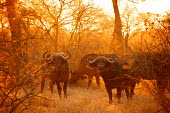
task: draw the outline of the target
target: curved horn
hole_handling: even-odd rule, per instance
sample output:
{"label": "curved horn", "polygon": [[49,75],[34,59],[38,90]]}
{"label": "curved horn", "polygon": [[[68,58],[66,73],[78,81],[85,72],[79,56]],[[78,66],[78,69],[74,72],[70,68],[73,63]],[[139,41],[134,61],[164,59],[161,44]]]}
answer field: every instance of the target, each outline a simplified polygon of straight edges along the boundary
{"label": "curved horn", "polygon": [[91,60],[91,57],[88,57],[87,60],[89,64],[91,64],[95,62],[96,60],[97,59]]}
{"label": "curved horn", "polygon": [[47,54],[51,56],[47,57],[46,58],[46,54],[50,51],[46,51],[43,55],[43,58],[47,61],[45,62],[49,62],[51,59],[53,55],[54,54]]}
{"label": "curved horn", "polygon": [[47,51],[43,53],[43,58],[47,61],[51,60],[49,59],[51,58],[47,58],[46,55],[49,51]]}
{"label": "curved horn", "polygon": [[69,56],[68,57],[64,56],[65,59],[68,60],[71,58],[71,55],[69,51],[64,51],[67,53],[68,53]]}
{"label": "curved horn", "polygon": [[108,59],[107,57],[107,61],[112,64],[113,63],[115,62],[114,59]]}

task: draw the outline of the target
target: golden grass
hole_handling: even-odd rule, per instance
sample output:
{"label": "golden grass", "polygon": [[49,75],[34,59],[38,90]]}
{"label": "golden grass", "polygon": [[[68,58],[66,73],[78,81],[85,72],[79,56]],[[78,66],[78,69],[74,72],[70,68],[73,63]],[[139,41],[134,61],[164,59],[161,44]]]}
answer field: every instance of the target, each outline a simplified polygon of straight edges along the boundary
{"label": "golden grass", "polygon": [[[59,98],[58,94],[57,93],[57,89],[55,85],[54,93],[52,95],[49,89],[49,88],[46,87],[49,85],[46,85],[44,92],[45,93],[38,95],[44,98],[36,97],[34,98],[33,105],[32,105],[30,110],[24,111],[24,113],[154,113],[160,109],[160,106],[155,102],[153,97],[147,94],[143,93],[141,85],[138,85],[135,91],[135,95],[132,100],[127,100],[125,95],[123,91],[121,101],[119,104],[116,97],[115,99],[113,96],[113,103],[111,106],[108,101],[108,96],[103,83],[102,84],[101,88],[97,87],[96,83],[93,82],[92,86],[88,89],[87,88],[87,81],[80,81],[76,84],[71,86],[69,84],[68,89],[68,97],[67,99],[63,98]],[[116,94],[116,90],[114,89],[112,94]]]}

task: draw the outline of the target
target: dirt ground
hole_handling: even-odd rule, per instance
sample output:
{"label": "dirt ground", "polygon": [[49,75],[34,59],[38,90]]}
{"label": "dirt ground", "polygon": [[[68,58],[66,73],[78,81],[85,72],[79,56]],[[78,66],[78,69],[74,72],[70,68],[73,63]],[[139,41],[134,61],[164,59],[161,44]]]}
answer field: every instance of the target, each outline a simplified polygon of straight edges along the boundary
{"label": "dirt ground", "polygon": [[[106,91],[104,87],[104,83],[102,81],[100,89],[97,85],[96,86],[95,79],[89,89],[87,89],[87,80],[83,80],[85,81],[80,81],[77,83],[73,85],[68,85],[68,98],[59,98],[58,94],[57,93],[57,89],[55,85],[54,90],[54,91],[55,92],[51,93],[48,87],[48,83],[46,83],[45,89],[43,93],[44,94],[39,94],[38,97],[34,98],[33,100],[33,104],[31,105],[31,109],[25,110],[24,113],[154,113],[160,109],[161,109],[152,96],[143,88],[142,84],[138,84],[135,90],[135,94],[132,99],[133,100],[127,100],[125,95],[123,91],[122,97],[120,103],[118,103],[117,98],[113,98],[113,104],[110,105],[108,101],[108,96]],[[114,96],[116,94],[116,90],[114,89],[113,88],[113,92]]]}

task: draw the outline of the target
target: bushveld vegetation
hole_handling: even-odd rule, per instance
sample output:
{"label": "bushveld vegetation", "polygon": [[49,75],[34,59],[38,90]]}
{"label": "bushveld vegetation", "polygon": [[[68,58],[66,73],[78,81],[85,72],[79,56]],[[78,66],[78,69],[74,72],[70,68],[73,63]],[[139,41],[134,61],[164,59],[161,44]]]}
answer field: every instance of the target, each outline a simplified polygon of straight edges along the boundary
{"label": "bushveld vegetation", "polygon": [[[165,93],[162,93],[157,87],[155,79],[145,80],[141,80],[135,89],[135,94],[132,100],[126,100],[124,93],[120,104],[115,97],[112,105],[109,104],[103,81],[101,79],[101,88],[97,87],[94,79],[91,87],[87,90],[87,80],[81,80],[77,83],[72,85],[68,85],[68,98],[58,98],[56,87],[55,85],[53,94],[50,93],[48,79],[45,86],[45,90],[41,95],[40,91],[41,73],[35,74],[33,73],[42,66],[41,62],[43,53],[46,51],[57,52],[69,51],[72,56],[69,62],[70,69],[76,69],[82,57],[87,54],[91,53],[106,54],[113,53],[117,55],[124,60],[127,60],[131,66],[136,58],[137,59],[136,53],[146,52],[150,54],[156,52],[160,52],[163,58],[157,57],[156,60],[162,66],[153,64],[151,56],[150,60],[145,59],[141,63],[141,68],[140,72],[146,74],[146,78],[150,77],[152,71],[152,76],[157,76],[157,70],[161,69],[165,65],[169,65],[170,43],[170,24],[169,11],[165,15],[148,13],[139,13],[137,17],[131,14],[138,12],[135,8],[127,5],[120,15],[122,22],[122,37],[121,41],[114,37],[113,32],[115,32],[115,25],[112,17],[104,13],[100,8],[96,8],[92,2],[86,3],[80,0],[53,0],[49,1],[49,0],[5,0],[0,2],[0,73],[0,112],[5,113],[35,113],[47,112],[56,113],[136,113],[156,113],[154,112],[163,113],[170,112],[169,85],[169,75],[170,71],[169,67],[163,72],[168,82]],[[127,55],[127,59],[123,59],[123,57]]]}

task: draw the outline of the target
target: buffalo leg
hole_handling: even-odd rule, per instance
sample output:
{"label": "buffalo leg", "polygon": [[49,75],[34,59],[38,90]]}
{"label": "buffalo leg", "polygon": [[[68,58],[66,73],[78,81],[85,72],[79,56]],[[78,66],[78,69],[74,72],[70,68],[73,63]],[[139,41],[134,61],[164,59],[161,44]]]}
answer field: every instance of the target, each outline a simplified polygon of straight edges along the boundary
{"label": "buffalo leg", "polygon": [[90,87],[92,83],[92,78],[94,77],[89,76],[88,79],[88,87],[86,88],[89,88]]}
{"label": "buffalo leg", "polygon": [[99,88],[100,86],[100,76],[95,76],[97,85],[98,85]]}
{"label": "buffalo leg", "polygon": [[64,97],[67,98],[67,85],[68,81],[65,81],[64,84],[63,89],[64,93]]}
{"label": "buffalo leg", "polygon": [[106,88],[109,98],[109,103],[112,104],[113,103],[112,98],[112,89],[107,87]]}
{"label": "buffalo leg", "polygon": [[52,80],[51,79],[49,84],[50,88],[52,94],[53,93],[53,89],[54,81]]}
{"label": "buffalo leg", "polygon": [[60,82],[57,82],[56,85],[57,85],[58,93],[61,99],[61,93],[62,89],[60,85]]}
{"label": "buffalo leg", "polygon": [[161,80],[157,80],[157,83],[158,91],[161,95],[165,93],[165,90],[166,82],[160,79]]}
{"label": "buffalo leg", "polygon": [[42,74],[44,75],[41,75],[42,80],[41,81],[41,93],[43,93],[44,86],[46,77],[46,75]]}
{"label": "buffalo leg", "polygon": [[125,88],[125,92],[127,97],[128,100],[129,98],[129,89],[127,88]]}
{"label": "buffalo leg", "polygon": [[121,94],[121,88],[117,88],[117,97],[119,102],[120,102]]}
{"label": "buffalo leg", "polygon": [[132,99],[132,96],[135,95],[134,90],[135,90],[136,82],[132,82],[130,88],[130,99]]}

